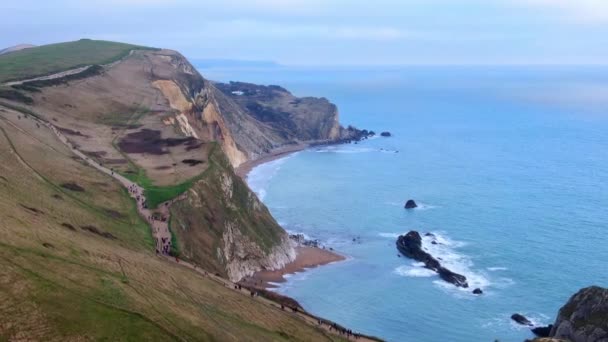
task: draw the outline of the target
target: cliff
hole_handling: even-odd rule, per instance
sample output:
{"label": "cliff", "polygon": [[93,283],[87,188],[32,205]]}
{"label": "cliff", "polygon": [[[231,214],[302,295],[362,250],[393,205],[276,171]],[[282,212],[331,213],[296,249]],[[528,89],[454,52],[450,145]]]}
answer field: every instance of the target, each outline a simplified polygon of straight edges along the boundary
{"label": "cliff", "polygon": [[177,202],[171,208],[172,219],[171,224],[172,233],[176,234],[179,253],[182,257],[196,261],[200,265],[233,281],[237,281],[262,269],[278,269],[295,259],[295,251],[286,233],[274,220],[268,210],[250,190],[241,178],[237,176],[224,155],[219,150],[211,153],[209,160],[210,166],[202,177],[185,193],[185,199]]}
{"label": "cliff", "polygon": [[[297,107],[303,112],[294,113],[273,96],[255,98],[256,104],[289,111],[270,121],[202,77],[183,56],[174,51],[109,42],[84,40],[27,49],[0,56],[0,120],[0,228],[7,234],[0,246],[0,340],[115,340],[119,339],[148,340],[341,340],[309,324],[300,314],[288,315],[273,306],[232,289],[226,280],[208,276],[202,269],[235,281],[257,270],[279,268],[296,257],[285,231],[232,168],[262,155],[272,148],[307,140],[331,141],[344,131],[349,137],[359,131],[339,128],[335,106],[323,99],[305,99]],[[179,255],[179,263],[158,251],[157,231],[166,227],[167,220],[172,233],[172,255]],[[142,187],[145,196],[134,203],[115,178],[117,173]],[[298,99],[284,90],[261,87],[277,92],[276,96],[293,102]]]}
{"label": "cliff", "polygon": [[[176,200],[171,209],[171,226],[176,237],[173,253],[234,280],[260,269],[275,269],[294,259],[295,253],[282,229],[271,216],[267,209],[234,173],[233,168],[247,161],[259,158],[273,149],[287,145],[306,143],[325,143],[358,137],[362,131],[339,126],[337,107],[324,98],[298,98],[279,86],[262,86],[245,83],[222,84],[206,80],[179,52],[103,42],[100,46],[102,53],[114,48],[119,57],[103,56],[110,63],[88,66],[75,59],[72,66],[62,63],[62,70],[40,64],[35,74],[27,75],[27,67],[13,71],[26,81],[13,81],[0,87],[0,100],[36,112],[67,135],[71,143],[89,156],[144,187],[148,204],[153,208],[170,200]],[[59,45],[63,48],[71,44],[81,53],[80,45],[90,46],[97,41],[86,40]],[[29,53],[44,51],[42,47],[28,49]],[[95,56],[88,56],[86,61],[98,61]]]}
{"label": "cliff", "polygon": [[603,342],[608,341],[608,289],[595,286],[591,286],[580,290],[570,298],[566,304],[560,309],[547,337],[536,339],[533,342],[554,341],[591,342]]}
{"label": "cliff", "polygon": [[550,337],[570,340],[574,342],[587,342],[608,341],[608,289],[594,286],[580,290],[570,298],[568,302],[560,309],[552,329],[551,328]]}

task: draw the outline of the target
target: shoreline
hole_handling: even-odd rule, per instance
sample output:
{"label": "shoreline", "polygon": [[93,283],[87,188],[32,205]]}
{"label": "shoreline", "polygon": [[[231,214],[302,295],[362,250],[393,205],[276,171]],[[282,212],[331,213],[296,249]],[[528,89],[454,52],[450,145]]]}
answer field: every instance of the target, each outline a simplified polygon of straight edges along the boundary
{"label": "shoreline", "polygon": [[[286,275],[297,274],[318,267],[332,263],[346,260],[346,257],[332,250],[323,248],[299,245],[295,247],[296,251],[296,259],[282,268],[275,270],[264,270],[256,272],[251,276],[245,277],[238,282],[244,286],[266,290],[271,290],[279,287],[275,284],[287,282]],[[235,173],[247,183],[247,176],[254,168],[261,165],[287,156],[293,153],[301,151],[311,147],[313,144],[305,143],[300,143],[275,149],[268,154],[260,158],[243,163],[235,169]]]}
{"label": "shoreline", "polygon": [[261,165],[286,156],[290,154],[304,150],[310,147],[310,144],[300,143],[299,144],[291,145],[278,148],[271,151],[267,154],[257,159],[251,160],[244,163],[235,168],[235,173],[244,180],[246,180],[249,173],[256,167]]}
{"label": "shoreline", "polygon": [[296,246],[296,259],[282,268],[277,270],[264,270],[256,272],[251,276],[243,278],[239,283],[245,286],[263,289],[270,290],[279,287],[275,284],[287,282],[286,275],[301,273],[320,266],[327,265],[332,263],[346,260],[346,257],[330,250],[316,247],[302,246]]}

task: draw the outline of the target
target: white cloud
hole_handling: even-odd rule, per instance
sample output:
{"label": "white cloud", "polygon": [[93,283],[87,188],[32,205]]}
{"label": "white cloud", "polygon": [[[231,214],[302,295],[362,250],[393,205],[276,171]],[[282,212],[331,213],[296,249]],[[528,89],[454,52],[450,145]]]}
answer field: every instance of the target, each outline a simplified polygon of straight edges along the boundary
{"label": "white cloud", "polygon": [[202,34],[216,36],[221,33],[221,36],[225,38],[230,37],[241,39],[244,37],[291,39],[304,38],[319,39],[356,40],[381,41],[391,41],[416,36],[416,32],[407,32],[400,29],[388,27],[353,26],[302,24],[289,24],[277,22],[268,22],[245,20],[234,20],[232,21],[210,22],[206,23],[206,27]]}
{"label": "white cloud", "polygon": [[596,22],[608,21],[608,0],[510,0],[516,3],[538,8],[542,8],[560,11],[560,15],[566,18]]}

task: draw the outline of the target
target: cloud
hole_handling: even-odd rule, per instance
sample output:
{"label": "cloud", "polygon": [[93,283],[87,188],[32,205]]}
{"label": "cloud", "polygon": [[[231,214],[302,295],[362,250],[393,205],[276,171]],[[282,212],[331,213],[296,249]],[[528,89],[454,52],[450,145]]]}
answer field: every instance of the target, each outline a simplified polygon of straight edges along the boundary
{"label": "cloud", "polygon": [[277,22],[269,22],[246,20],[231,20],[233,21],[207,22],[207,30],[203,31],[211,35],[221,34],[223,38],[236,38],[241,39],[245,37],[288,39],[296,39],[301,38],[327,40],[356,40],[379,41],[392,41],[404,38],[417,36],[417,32],[408,32],[397,28],[387,27],[355,26],[311,24],[293,24]]}
{"label": "cloud", "polygon": [[559,11],[560,15],[567,18],[592,22],[603,22],[608,21],[608,0],[515,0],[515,2],[523,5]]}

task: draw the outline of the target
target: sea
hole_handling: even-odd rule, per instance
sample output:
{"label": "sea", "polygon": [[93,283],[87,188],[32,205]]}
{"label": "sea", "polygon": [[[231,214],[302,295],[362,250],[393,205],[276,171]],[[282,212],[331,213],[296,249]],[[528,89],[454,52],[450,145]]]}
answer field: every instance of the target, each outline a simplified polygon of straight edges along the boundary
{"label": "sea", "polygon": [[[338,106],[342,124],[392,134],[390,138],[377,137],[355,144],[311,148],[257,167],[248,175],[248,182],[286,231],[304,234],[347,256],[347,260],[290,276],[276,291],[297,299],[308,310],[357,331],[392,341],[522,341],[533,336],[528,328],[514,323],[509,316],[519,312],[538,325],[552,324],[560,307],[580,288],[592,285],[608,286],[608,67],[592,66],[427,66],[383,67],[240,67],[199,69],[206,78],[224,82],[232,80],[281,85],[298,96],[325,97]],[[470,289],[456,288],[411,259],[399,256],[395,244],[398,236],[412,230],[435,233],[437,245],[425,236],[422,246],[451,270],[467,276]],[[413,198],[420,207],[405,211],[404,202]],[[484,293],[478,296],[470,291],[480,287]]]}

